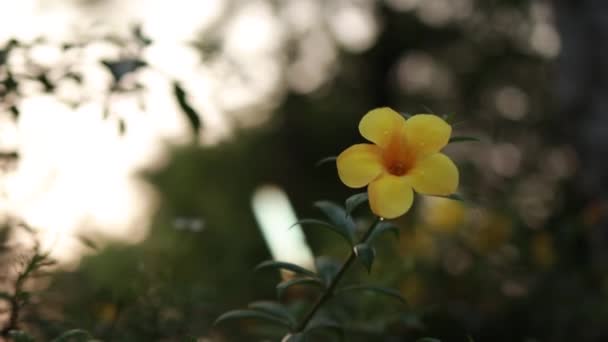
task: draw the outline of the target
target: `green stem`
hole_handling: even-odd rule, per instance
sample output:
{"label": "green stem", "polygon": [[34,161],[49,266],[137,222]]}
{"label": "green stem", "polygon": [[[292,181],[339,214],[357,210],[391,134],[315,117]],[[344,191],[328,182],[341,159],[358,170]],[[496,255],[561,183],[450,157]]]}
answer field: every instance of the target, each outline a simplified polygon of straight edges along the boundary
{"label": "green stem", "polygon": [[[336,287],[346,272],[355,260],[356,255],[353,247],[348,258],[332,280],[327,288],[318,298],[304,318],[300,323],[295,330],[295,332],[302,332],[317,312],[332,296]],[[382,219],[378,217],[362,237],[359,243],[365,243],[371,235],[373,231]]]}

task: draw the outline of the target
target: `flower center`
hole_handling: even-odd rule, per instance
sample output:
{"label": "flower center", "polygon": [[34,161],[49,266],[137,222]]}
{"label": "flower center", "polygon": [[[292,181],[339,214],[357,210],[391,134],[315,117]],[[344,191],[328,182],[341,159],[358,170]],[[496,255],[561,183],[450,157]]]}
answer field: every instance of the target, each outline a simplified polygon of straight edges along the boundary
{"label": "flower center", "polygon": [[401,134],[394,134],[389,143],[385,147],[382,154],[385,170],[389,173],[395,176],[404,176],[413,168],[416,158],[413,150],[407,146],[406,142]]}
{"label": "flower center", "polygon": [[406,164],[400,161],[394,161],[388,164],[387,166],[388,172],[393,175],[398,176],[402,176],[406,174],[409,168]]}

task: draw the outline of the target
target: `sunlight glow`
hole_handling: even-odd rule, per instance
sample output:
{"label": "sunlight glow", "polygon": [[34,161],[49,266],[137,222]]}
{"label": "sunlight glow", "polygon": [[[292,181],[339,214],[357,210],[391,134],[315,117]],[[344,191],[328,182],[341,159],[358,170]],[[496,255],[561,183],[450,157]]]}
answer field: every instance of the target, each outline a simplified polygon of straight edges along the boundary
{"label": "sunlight glow", "polygon": [[290,228],[298,220],[286,194],[279,187],[266,185],[257,189],[253,196],[252,205],[255,216],[264,238],[274,259],[280,261],[284,261],[297,264],[310,269],[314,269],[314,258],[312,253],[306,242],[302,229],[300,225],[296,225]]}
{"label": "sunlight glow", "polygon": [[[18,151],[20,157],[15,171],[2,176],[2,190],[6,196],[0,204],[0,215],[16,215],[48,237],[46,244],[53,247],[52,255],[64,262],[76,262],[83,249],[73,243],[80,235],[98,239],[102,242],[120,241],[136,243],[144,239],[158,201],[157,195],[135,176],[142,170],[161,167],[167,162],[170,145],[192,143],[215,144],[230,137],[237,129],[265,124],[289,88],[300,93],[314,92],[335,74],[339,47],[358,52],[370,48],[379,33],[372,6],[349,0],[328,7],[323,0],[288,0],[278,3],[268,0],[257,0],[234,3],[228,0],[180,0],[165,2],[152,0],[62,1],[25,0],[16,1],[0,0],[0,6],[6,10],[0,13],[0,47],[13,38],[33,46],[13,48],[7,61],[12,71],[27,75],[34,67],[46,71],[54,89],[46,89],[33,77],[20,79],[18,105],[21,115],[13,120],[7,106],[0,107],[0,150]],[[203,128],[196,137],[173,94],[176,82],[184,90],[189,103],[201,118]],[[105,62],[116,63],[128,59],[147,65],[120,78],[118,82]],[[133,37],[135,24],[151,43],[138,45]],[[299,263],[313,262],[303,248]],[[301,232],[295,227],[290,234],[303,243]],[[78,80],[63,75],[68,71],[78,74]],[[284,222],[296,216],[283,216]],[[295,54],[290,57],[292,43]]]}

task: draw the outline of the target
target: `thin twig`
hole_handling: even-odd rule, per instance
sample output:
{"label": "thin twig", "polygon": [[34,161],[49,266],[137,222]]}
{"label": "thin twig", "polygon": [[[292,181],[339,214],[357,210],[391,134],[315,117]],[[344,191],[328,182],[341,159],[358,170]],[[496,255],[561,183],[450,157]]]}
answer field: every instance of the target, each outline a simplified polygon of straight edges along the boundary
{"label": "thin twig", "polygon": [[[333,279],[327,288],[318,298],[304,318],[300,323],[294,332],[302,332],[320,308],[332,297],[336,287],[346,272],[355,260],[357,257],[353,248],[348,258]],[[377,218],[361,239],[359,243],[365,243],[371,235],[373,231],[381,220],[381,218]]]}

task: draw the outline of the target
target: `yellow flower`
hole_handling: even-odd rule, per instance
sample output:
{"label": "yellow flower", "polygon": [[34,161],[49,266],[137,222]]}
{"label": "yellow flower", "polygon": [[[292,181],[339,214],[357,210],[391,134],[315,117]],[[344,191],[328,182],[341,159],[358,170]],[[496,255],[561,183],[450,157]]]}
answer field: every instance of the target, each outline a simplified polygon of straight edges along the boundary
{"label": "yellow flower", "polygon": [[445,198],[437,197],[426,197],[424,201],[421,212],[424,220],[430,230],[437,233],[444,233],[448,234],[454,232],[465,223],[467,214],[467,209],[461,202]]}
{"label": "yellow flower", "polygon": [[368,187],[370,207],[376,215],[386,218],[395,218],[404,214],[409,210],[413,202],[413,191],[429,195],[448,195],[453,193],[458,186],[459,174],[455,165],[447,156],[439,152],[449,141],[452,127],[439,117],[431,114],[417,114],[406,120],[402,115],[387,107],[373,109],[363,117],[359,124],[359,130],[362,136],[374,144],[356,144],[346,149],[337,157],[337,166],[339,177],[344,184],[352,188]]}

